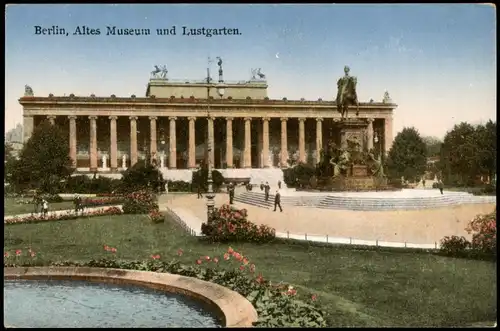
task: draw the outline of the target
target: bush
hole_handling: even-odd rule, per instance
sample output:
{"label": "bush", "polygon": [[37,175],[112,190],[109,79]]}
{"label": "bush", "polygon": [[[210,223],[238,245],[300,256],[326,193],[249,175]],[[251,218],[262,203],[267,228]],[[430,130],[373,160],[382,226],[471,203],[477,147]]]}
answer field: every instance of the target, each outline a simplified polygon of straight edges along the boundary
{"label": "bush", "polygon": [[158,211],[154,210],[156,211],[151,211],[148,216],[152,223],[163,223],[165,219],[164,215]]}
{"label": "bush", "polygon": [[467,233],[472,234],[472,249],[484,254],[491,255],[496,255],[496,213],[495,211],[489,214],[478,215],[469,223],[466,229]]}
{"label": "bush", "polygon": [[168,181],[168,191],[171,192],[191,192],[191,187],[192,187],[191,183],[184,181]]}
{"label": "bush", "polygon": [[[201,169],[192,173],[192,188],[196,188],[200,187],[206,191],[208,189],[207,184],[208,174],[208,170],[206,166],[203,166]],[[216,170],[212,170],[212,174],[213,188],[215,192],[219,191],[224,182],[224,177],[220,172]]]}
{"label": "bush", "polygon": [[440,251],[446,255],[459,257],[464,256],[469,248],[470,248],[471,244],[465,237],[461,236],[462,237],[454,236],[446,236],[441,240],[441,244]]}
{"label": "bush", "polygon": [[93,194],[109,194],[115,191],[119,190],[121,183],[121,179],[113,179],[101,176],[98,178],[92,179],[85,175],[71,177],[67,180],[64,187],[64,191],[68,193]]}
{"label": "bush", "polygon": [[247,210],[245,209],[239,210],[226,204],[221,206],[220,208],[216,208],[212,216],[207,223],[203,223],[201,229],[203,234],[208,237],[211,242],[249,242],[264,243],[272,241],[275,237],[275,229],[269,227],[265,225],[258,226],[247,220]]}
{"label": "bush", "polygon": [[126,196],[122,207],[125,214],[148,214],[151,212],[159,210],[155,194],[149,191],[145,190],[140,191],[131,193]]}
{"label": "bush", "polygon": [[314,167],[304,163],[300,163],[294,167],[288,168],[283,170],[283,176],[285,184],[289,187],[305,187],[309,186],[311,177],[315,176],[316,170]]}
{"label": "bush", "polygon": [[121,180],[120,191],[129,193],[138,191],[146,189],[151,190],[157,191],[163,187],[164,185],[163,177],[160,171],[153,165],[149,163],[145,163],[142,159],[132,167],[123,172]]}

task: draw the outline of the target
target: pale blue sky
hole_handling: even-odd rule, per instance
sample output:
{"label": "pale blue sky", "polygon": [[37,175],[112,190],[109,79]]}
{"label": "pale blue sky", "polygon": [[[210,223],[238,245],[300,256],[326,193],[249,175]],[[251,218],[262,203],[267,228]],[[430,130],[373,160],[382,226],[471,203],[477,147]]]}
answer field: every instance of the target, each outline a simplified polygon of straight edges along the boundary
{"label": "pale blue sky", "polygon": [[[336,81],[343,73],[344,64],[351,66],[351,74],[358,77],[358,96],[361,101],[381,101],[386,89],[399,106],[395,112],[395,134],[405,126],[414,126],[423,134],[441,137],[456,123],[463,121],[477,123],[496,118],[496,16],[493,6],[464,4],[444,5],[133,5],[8,5],[6,12],[6,65],[5,92],[6,131],[22,121],[22,109],[17,100],[24,92],[24,85],[28,83],[39,96],[72,94],[107,96],[114,94],[119,96],[144,95],[153,64],[167,64],[170,78],[187,79],[202,79],[205,75],[208,56],[224,58],[225,80],[245,80],[250,78],[250,69],[260,67],[268,79],[270,98],[333,100],[336,93]],[[124,28],[168,28],[177,25],[177,36],[105,36],[106,25]],[[181,26],[224,28],[239,28],[240,36],[194,37],[180,35]],[[70,30],[70,36],[34,36],[36,25],[46,27],[57,26]],[[71,33],[80,25],[102,30],[100,36],[75,36]]]}

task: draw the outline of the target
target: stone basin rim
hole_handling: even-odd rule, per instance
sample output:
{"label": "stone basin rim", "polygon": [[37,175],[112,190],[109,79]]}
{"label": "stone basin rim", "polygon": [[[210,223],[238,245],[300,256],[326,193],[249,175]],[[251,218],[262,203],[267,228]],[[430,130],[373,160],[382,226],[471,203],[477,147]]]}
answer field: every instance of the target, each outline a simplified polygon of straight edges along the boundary
{"label": "stone basin rim", "polygon": [[[167,273],[162,273],[122,269],[79,267],[6,267],[4,271],[4,280],[17,280],[21,279],[42,280],[82,280],[96,282],[135,285],[186,295],[207,305],[221,320],[223,327],[252,327],[258,318],[257,312],[251,303],[240,294],[220,285],[190,277]],[[9,326],[10,329],[16,326]]]}

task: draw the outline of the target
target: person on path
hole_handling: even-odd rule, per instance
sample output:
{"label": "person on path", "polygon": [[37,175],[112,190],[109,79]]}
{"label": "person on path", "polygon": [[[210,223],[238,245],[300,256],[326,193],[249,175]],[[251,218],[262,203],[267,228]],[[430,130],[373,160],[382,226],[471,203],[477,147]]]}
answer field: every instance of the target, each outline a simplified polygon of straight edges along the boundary
{"label": "person on path", "polygon": [[440,191],[441,195],[443,195],[444,184],[443,183],[440,178],[438,181],[438,187]]}
{"label": "person on path", "polygon": [[281,189],[281,181],[278,181],[278,189]]}
{"label": "person on path", "polygon": [[35,192],[33,199],[34,212],[32,213],[36,214],[38,213],[40,205],[40,199],[37,192]]}
{"label": "person on path", "polygon": [[48,212],[48,203],[44,198],[42,202],[43,212],[43,216],[47,216]]}
{"label": "person on path", "polygon": [[197,197],[198,199],[203,198],[202,194],[202,190],[201,183],[198,183],[197,188]]}
{"label": "person on path", "polygon": [[74,201],[73,199],[75,214],[76,212],[77,214],[80,209],[80,202],[81,202],[78,194],[77,193],[74,197]]}
{"label": "person on path", "polygon": [[264,189],[264,184],[265,183],[261,182],[260,187],[261,191],[265,190]]}
{"label": "person on path", "polygon": [[234,197],[235,193],[235,185],[232,183],[230,183],[228,188],[229,198],[229,203],[232,204],[233,204]]}
{"label": "person on path", "polygon": [[422,182],[423,187],[425,190],[425,180],[423,177]]}
{"label": "person on path", "polygon": [[265,195],[265,201],[267,202],[269,198],[270,188],[269,184],[268,183],[267,181],[264,187]]}
{"label": "person on path", "polygon": [[278,206],[280,210],[281,213],[283,210],[280,203],[281,199],[280,193],[279,190],[277,190],[275,195],[274,204],[274,210],[272,211],[276,212],[276,207]]}

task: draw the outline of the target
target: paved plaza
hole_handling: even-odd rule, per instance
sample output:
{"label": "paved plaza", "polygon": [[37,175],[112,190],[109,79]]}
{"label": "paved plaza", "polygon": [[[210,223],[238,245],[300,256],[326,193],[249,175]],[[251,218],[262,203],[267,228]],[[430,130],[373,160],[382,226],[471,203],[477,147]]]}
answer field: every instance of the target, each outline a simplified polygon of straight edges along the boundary
{"label": "paved plaza", "polygon": [[[491,212],[496,207],[494,203],[468,204],[438,208],[419,210],[391,211],[365,211],[333,210],[303,207],[285,206],[282,213],[242,203],[235,203],[234,206],[238,208],[246,208],[249,213],[249,220],[257,224],[265,224],[275,228],[277,232],[289,232],[293,234],[323,235],[325,236],[396,242],[406,242],[418,244],[431,244],[439,241],[445,236],[456,235],[470,237],[464,229],[469,221],[479,214]],[[184,216],[192,215],[202,221],[206,221],[206,199],[197,199],[195,194],[172,194],[160,196],[160,208],[163,209],[167,206],[182,211]],[[228,194],[217,194],[215,200],[217,206],[229,202]]]}

